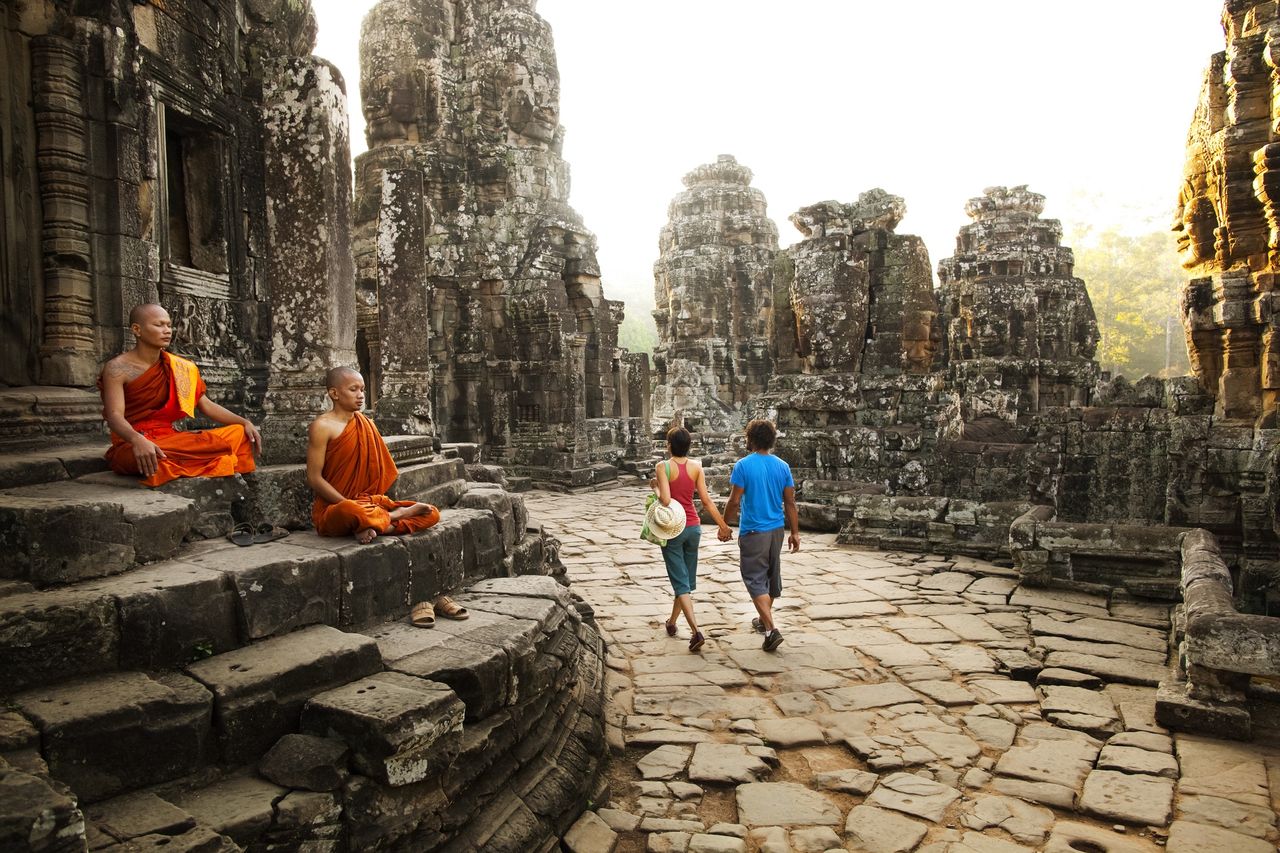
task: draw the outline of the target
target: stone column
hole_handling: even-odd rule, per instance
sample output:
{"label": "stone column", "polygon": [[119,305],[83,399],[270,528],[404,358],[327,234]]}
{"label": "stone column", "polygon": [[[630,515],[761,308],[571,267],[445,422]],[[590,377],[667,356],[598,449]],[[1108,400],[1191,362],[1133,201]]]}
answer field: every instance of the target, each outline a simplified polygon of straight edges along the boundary
{"label": "stone column", "polygon": [[425,233],[427,228],[428,202],[424,195],[422,171],[413,169],[383,171],[376,237],[377,301],[379,340],[379,379],[375,412],[383,434],[434,434],[430,397],[431,367],[427,318],[430,301],[424,274],[426,268]]}
{"label": "stone column", "polygon": [[329,367],[355,364],[356,305],[351,239],[351,173],[346,97],[341,75],[333,65],[312,56],[271,59],[265,74],[263,98],[264,181],[267,200],[267,255],[263,268],[272,328],[263,431],[267,463],[301,462],[305,454],[307,424],[326,406],[324,376]]}
{"label": "stone column", "polygon": [[82,63],[74,45],[61,37],[45,35],[34,38],[31,45],[34,83],[34,108],[37,137],[37,161],[43,216],[42,251],[44,262],[43,336],[40,351],[40,382],[50,385],[92,385],[98,371],[94,325],[89,228],[90,182],[88,172],[86,125],[83,104],[86,98]]}

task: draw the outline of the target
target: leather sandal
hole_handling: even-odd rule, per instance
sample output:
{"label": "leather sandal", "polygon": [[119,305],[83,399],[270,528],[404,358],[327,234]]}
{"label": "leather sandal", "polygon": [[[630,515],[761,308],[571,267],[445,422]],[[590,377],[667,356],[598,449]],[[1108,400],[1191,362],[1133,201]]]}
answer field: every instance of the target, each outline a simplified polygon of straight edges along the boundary
{"label": "leather sandal", "polygon": [[253,534],[252,541],[256,544],[262,544],[271,542],[288,536],[289,532],[287,529],[274,525],[269,522],[263,522],[257,526]]}
{"label": "leather sandal", "polygon": [[236,525],[234,529],[226,535],[226,538],[237,546],[245,547],[254,544],[255,538],[255,533],[253,528],[248,522],[243,522]]}
{"label": "leather sandal", "polygon": [[441,617],[460,621],[469,618],[469,614],[465,607],[460,605],[448,596],[441,595],[435,599],[435,607]]}
{"label": "leather sandal", "polygon": [[434,627],[435,621],[435,615],[432,603],[428,601],[422,601],[415,605],[411,610],[409,619],[411,624],[415,627],[422,628],[430,628]]}

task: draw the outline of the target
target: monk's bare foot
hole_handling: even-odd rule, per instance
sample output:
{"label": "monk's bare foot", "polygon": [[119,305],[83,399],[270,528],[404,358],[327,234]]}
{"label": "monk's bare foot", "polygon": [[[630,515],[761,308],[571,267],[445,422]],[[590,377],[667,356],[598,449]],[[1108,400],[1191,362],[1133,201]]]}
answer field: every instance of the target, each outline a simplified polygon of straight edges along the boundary
{"label": "monk's bare foot", "polygon": [[400,520],[400,519],[424,515],[433,512],[435,508],[429,504],[420,502],[416,502],[410,506],[397,508],[389,514],[392,521]]}
{"label": "monk's bare foot", "polygon": [[367,544],[373,541],[378,535],[377,531],[373,528],[365,528],[354,535],[358,543],[363,544]]}

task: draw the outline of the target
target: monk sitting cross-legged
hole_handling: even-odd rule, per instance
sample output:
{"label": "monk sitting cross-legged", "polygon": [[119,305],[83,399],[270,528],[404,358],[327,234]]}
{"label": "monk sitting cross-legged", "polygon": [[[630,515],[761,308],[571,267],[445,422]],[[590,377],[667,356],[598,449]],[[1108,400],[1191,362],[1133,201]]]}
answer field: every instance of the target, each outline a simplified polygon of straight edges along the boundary
{"label": "monk sitting cross-legged", "polygon": [[[249,421],[210,401],[196,364],[165,351],[173,335],[169,314],[158,304],[142,304],[130,311],[130,328],[136,340],[135,348],[106,363],[97,383],[104,402],[104,416],[110,428],[112,445],[105,456],[112,470],[123,475],[142,475],[144,485],[157,486],[181,477],[220,477],[255,471],[254,454],[261,452],[262,438],[256,427]],[[224,426],[209,430],[176,431],[173,422],[194,416],[196,412]]]}
{"label": "monk sitting cross-legged", "polygon": [[[373,422],[359,411],[364,405],[365,384],[360,374],[351,368],[337,367],[327,373],[327,392],[333,408],[317,417],[310,426],[306,469],[308,482],[315,493],[312,515],[317,534],[324,536],[354,536],[362,545],[373,541],[380,534],[410,534],[433,526],[441,519],[437,507],[421,502],[393,500],[385,495],[399,474],[384,441]],[[436,610],[449,619],[466,619],[467,609],[443,594],[434,600],[415,603],[409,616],[416,627],[433,627]]]}
{"label": "monk sitting cross-legged", "polygon": [[327,393],[333,404],[332,409],[318,416],[310,425],[306,469],[308,482],[315,493],[312,515],[317,534],[324,536],[354,535],[361,544],[370,542],[381,533],[407,534],[431,527],[440,519],[438,508],[426,503],[392,500],[385,494],[397,478],[398,472],[384,441],[373,422],[359,411],[364,405],[364,380],[356,370],[341,367],[330,370],[327,376]]}

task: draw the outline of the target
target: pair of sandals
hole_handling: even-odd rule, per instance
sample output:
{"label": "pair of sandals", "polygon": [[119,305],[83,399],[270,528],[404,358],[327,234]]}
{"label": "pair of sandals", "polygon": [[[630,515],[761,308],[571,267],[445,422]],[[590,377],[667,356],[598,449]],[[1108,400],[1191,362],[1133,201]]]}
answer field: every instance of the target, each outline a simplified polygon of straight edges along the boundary
{"label": "pair of sandals", "polygon": [[437,612],[443,618],[459,621],[469,618],[468,610],[446,595],[437,596],[434,601],[423,601],[415,604],[410,613],[410,622],[414,627],[425,628],[433,628]]}
{"label": "pair of sandals", "polygon": [[275,541],[289,535],[289,530],[266,522],[254,526],[244,521],[236,525],[234,529],[228,533],[226,538],[234,544],[241,547],[257,544],[263,544]]}

